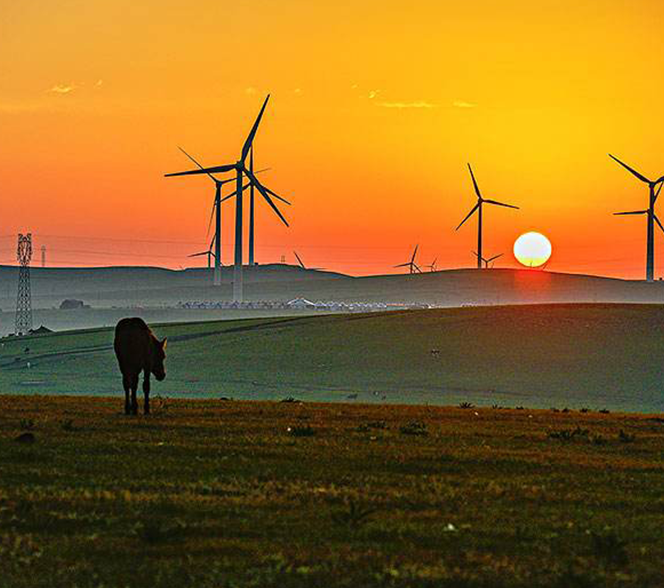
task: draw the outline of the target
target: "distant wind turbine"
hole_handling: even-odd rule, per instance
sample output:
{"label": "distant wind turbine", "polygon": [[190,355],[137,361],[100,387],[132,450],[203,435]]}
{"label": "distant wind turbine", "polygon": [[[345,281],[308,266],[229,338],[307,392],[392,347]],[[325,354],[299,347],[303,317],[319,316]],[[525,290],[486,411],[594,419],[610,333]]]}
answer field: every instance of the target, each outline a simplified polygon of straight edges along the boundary
{"label": "distant wind turbine", "polygon": [[436,264],[437,262],[437,258],[435,258],[432,263],[424,266],[424,267],[429,269],[430,272],[435,272],[437,268]]}
{"label": "distant wind turbine", "polygon": [[310,268],[306,267],[300,257],[297,253],[296,251],[293,251],[294,255],[296,258],[300,267],[305,270],[309,270],[320,271],[324,270],[324,268]]}
{"label": "distant wind turbine", "polygon": [[[208,225],[208,235],[210,226],[214,216],[215,220],[214,253],[215,264],[214,269],[214,285],[218,287],[221,283],[221,189],[224,184],[231,182],[234,178],[220,180],[208,172],[208,175],[215,185],[215,197],[209,224]],[[197,160],[181,147],[177,148],[200,169],[205,169]],[[208,255],[208,267],[210,267],[210,258]]]}
{"label": "distant wind turbine", "polygon": [[490,204],[515,209],[519,209],[518,206],[507,204],[493,200],[483,198],[475,178],[470,163],[468,166],[473,184],[474,190],[477,196],[477,202],[468,214],[456,228],[457,231],[476,211],[478,212],[477,263],[477,268],[482,269],[482,242],[483,234],[482,232],[483,204]]}
{"label": "distant wind turbine", "polygon": [[[482,257],[480,258],[481,260],[485,265],[484,264],[485,269],[488,269],[489,267],[493,267],[493,265],[497,259],[503,256],[503,254],[501,253],[490,258],[486,259]],[[473,251],[472,252],[474,256],[479,258],[480,257],[477,252]]]}
{"label": "distant wind turbine", "polygon": [[[188,257],[191,258],[203,256],[207,256],[207,264],[209,270],[211,267],[211,259],[217,259],[214,251],[213,250],[213,246],[216,240],[216,235],[214,235],[211,241],[207,250],[189,255]],[[215,272],[216,270],[217,264],[215,264]],[[220,266],[222,265],[218,264]]]}
{"label": "distant wind turbine", "polygon": [[224,173],[235,171],[236,186],[235,195],[236,200],[235,231],[233,297],[234,301],[241,302],[243,298],[243,249],[242,245],[243,229],[243,175],[247,177],[251,185],[255,186],[266,201],[285,225],[290,226],[273,201],[271,196],[285,203],[291,204],[266,187],[262,185],[252,170],[248,169],[245,163],[251,149],[257,131],[270,97],[268,94],[259,113],[243,145],[239,159],[234,163],[173,173],[165,174],[166,177],[190,175]]}
{"label": "distant wind turbine", "polygon": [[[647,215],[647,238],[646,261],[646,281],[654,281],[654,223],[656,222],[660,229],[664,232],[664,227],[658,218],[655,213],[655,204],[664,184],[664,176],[654,181],[647,178],[609,153],[610,157],[627,170],[638,179],[648,185],[649,189],[649,204],[648,209],[644,210],[613,213],[616,215]],[[659,183],[659,188],[656,187]]]}
{"label": "distant wind turbine", "polygon": [[420,268],[415,262],[416,257],[419,246],[420,245],[416,245],[411,258],[409,262],[393,266],[396,268],[408,267],[410,274],[418,273],[422,273]]}

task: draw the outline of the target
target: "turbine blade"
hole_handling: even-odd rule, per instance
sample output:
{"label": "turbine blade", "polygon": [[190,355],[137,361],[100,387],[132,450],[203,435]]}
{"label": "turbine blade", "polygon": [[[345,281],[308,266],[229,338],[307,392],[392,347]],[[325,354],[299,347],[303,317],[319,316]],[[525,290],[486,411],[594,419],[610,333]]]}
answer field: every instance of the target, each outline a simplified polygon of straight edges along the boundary
{"label": "turbine blade", "polygon": [[409,262],[407,263],[405,263],[393,266],[395,268],[406,267],[411,265],[411,263]]}
{"label": "turbine blade", "polygon": [[479,208],[480,204],[479,201],[471,210],[467,215],[456,228],[455,230],[458,230],[474,213],[478,208]]}
{"label": "turbine blade", "polygon": [[191,175],[206,174],[208,175],[216,173],[222,173],[234,170],[236,169],[236,164],[228,164],[213,167],[194,170],[164,174],[165,177],[169,177]]}
{"label": "turbine blade", "polygon": [[245,167],[243,170],[247,177],[253,178],[252,183],[257,187],[259,183],[263,189],[269,194],[275,198],[286,204],[290,206],[291,202],[280,196],[265,186],[261,184],[261,183],[255,176],[257,172],[252,172]]}
{"label": "turbine blade", "polygon": [[273,197],[290,206],[291,202],[280,196],[268,188],[263,185],[263,188]]}
{"label": "turbine blade", "polygon": [[[234,190],[234,191],[223,198],[221,200],[222,203],[231,198],[235,197],[237,193],[237,190]],[[248,182],[241,187],[243,191],[250,187],[251,184],[252,183]]]}
{"label": "turbine blade", "polygon": [[[178,149],[190,160],[196,165],[197,165],[199,169],[204,169],[204,166],[200,163],[191,155],[182,148],[183,147],[178,146]],[[212,174],[208,173],[207,174],[215,183],[219,181]],[[225,180],[228,181],[230,180]]]}
{"label": "turbine blade", "polygon": [[468,165],[468,169],[469,169],[474,188],[475,192],[478,197],[478,198],[482,199],[481,193],[480,191],[477,183],[471,166],[469,162]]}
{"label": "turbine blade", "polygon": [[655,215],[654,214],[654,219],[659,227],[662,231],[663,233],[664,231],[664,227],[657,216]]}
{"label": "turbine blade", "polygon": [[245,142],[242,150],[241,161],[244,163],[251,147],[258,128],[262,118],[264,112],[270,97],[270,95],[268,94],[259,113],[253,126]]}
{"label": "turbine blade", "polygon": [[501,257],[503,255],[502,253],[497,255],[496,255],[492,257],[487,260],[486,259],[487,263],[490,262],[491,262]]}
{"label": "turbine blade", "polygon": [[415,247],[411,260],[411,263],[414,263],[415,258],[418,250],[419,244]]}
{"label": "turbine blade", "polygon": [[646,210],[642,210],[640,211],[632,211],[622,212],[612,213],[615,215],[637,215],[646,214],[649,212]]}
{"label": "turbine blade", "polygon": [[610,154],[608,154],[610,157],[640,180],[646,183],[650,183],[650,181],[644,176],[623,162],[617,158]]}
{"label": "turbine blade", "polygon": [[207,251],[203,251],[205,252],[200,252],[193,254],[188,255],[189,259],[190,258],[207,255],[210,253]]}
{"label": "turbine blade", "polygon": [[484,200],[485,203],[501,206],[510,208],[515,209],[519,209],[519,207],[513,205],[507,204],[493,200]]}
{"label": "turbine blade", "polygon": [[249,178],[259,191],[263,197],[273,210],[278,216],[286,226],[290,226],[286,220],[283,216],[268,194],[267,190],[261,184],[253,173],[245,168],[244,172]]}
{"label": "turbine blade", "polygon": [[657,181],[661,182],[660,183],[659,187],[656,192],[655,194],[654,201],[656,202],[658,198],[663,186],[664,186],[664,182],[663,179],[661,179]]}
{"label": "turbine blade", "polygon": [[306,268],[296,251],[293,251],[294,254],[300,266],[304,269],[306,269]]}
{"label": "turbine blade", "polygon": [[217,203],[215,198],[211,212],[211,213],[206,234],[206,238],[209,235],[213,220],[216,207]]}

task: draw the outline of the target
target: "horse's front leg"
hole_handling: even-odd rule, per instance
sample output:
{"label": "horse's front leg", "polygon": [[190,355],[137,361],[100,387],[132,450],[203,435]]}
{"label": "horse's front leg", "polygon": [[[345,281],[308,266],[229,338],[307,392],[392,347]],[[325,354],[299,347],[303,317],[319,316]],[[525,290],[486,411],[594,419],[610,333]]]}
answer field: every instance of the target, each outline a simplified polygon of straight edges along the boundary
{"label": "horse's front leg", "polygon": [[131,389],[131,413],[135,416],[138,412],[137,397],[137,392],[139,381],[139,373],[132,376]]}
{"label": "horse's front leg", "polygon": [[127,416],[131,413],[130,397],[130,393],[131,383],[129,376],[123,373],[123,386],[125,394],[125,400],[124,411]]}
{"label": "horse's front leg", "polygon": [[144,414],[149,414],[150,412],[149,404],[150,382],[150,372],[147,368],[144,371],[143,387],[144,397]]}

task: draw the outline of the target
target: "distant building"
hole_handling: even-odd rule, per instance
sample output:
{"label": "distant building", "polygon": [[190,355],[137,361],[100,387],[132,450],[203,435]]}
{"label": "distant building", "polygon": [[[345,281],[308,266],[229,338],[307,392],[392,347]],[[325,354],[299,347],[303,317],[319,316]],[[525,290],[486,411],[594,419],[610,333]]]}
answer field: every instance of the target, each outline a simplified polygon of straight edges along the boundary
{"label": "distant building", "polygon": [[60,310],[69,310],[90,308],[90,306],[85,304],[83,301],[74,299],[65,299],[60,305]]}
{"label": "distant building", "polygon": [[293,309],[316,309],[316,304],[304,298],[298,297],[286,303],[286,307]]}

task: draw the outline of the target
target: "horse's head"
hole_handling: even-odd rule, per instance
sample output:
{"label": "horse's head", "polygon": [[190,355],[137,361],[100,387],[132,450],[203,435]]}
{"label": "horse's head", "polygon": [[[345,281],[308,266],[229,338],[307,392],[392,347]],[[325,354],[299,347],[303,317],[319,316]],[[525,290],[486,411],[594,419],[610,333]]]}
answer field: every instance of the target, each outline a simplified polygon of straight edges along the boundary
{"label": "horse's head", "polygon": [[159,340],[157,338],[153,338],[152,342],[153,346],[152,363],[152,373],[158,381],[162,381],[165,379],[166,375],[164,364],[165,358],[165,351],[167,343],[167,339]]}

